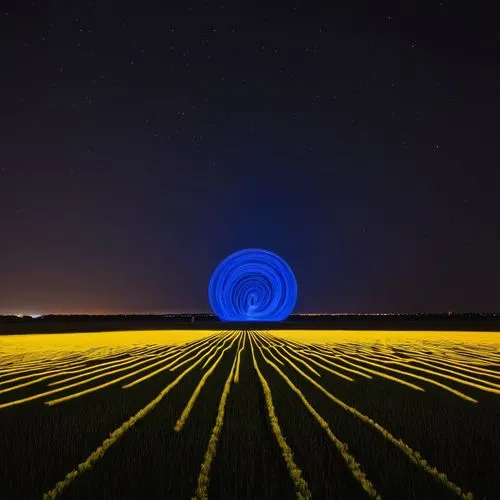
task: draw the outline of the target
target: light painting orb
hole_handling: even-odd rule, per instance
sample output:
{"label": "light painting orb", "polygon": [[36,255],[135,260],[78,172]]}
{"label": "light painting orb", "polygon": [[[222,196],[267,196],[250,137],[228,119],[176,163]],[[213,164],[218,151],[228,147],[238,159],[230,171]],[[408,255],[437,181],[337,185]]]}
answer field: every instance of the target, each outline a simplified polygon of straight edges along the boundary
{"label": "light painting orb", "polygon": [[282,258],[270,251],[259,249],[244,249],[231,254],[222,261],[212,274],[209,284],[208,292],[210,304],[214,313],[223,321],[281,321],[287,318],[294,309],[297,299],[297,283],[291,268]]}

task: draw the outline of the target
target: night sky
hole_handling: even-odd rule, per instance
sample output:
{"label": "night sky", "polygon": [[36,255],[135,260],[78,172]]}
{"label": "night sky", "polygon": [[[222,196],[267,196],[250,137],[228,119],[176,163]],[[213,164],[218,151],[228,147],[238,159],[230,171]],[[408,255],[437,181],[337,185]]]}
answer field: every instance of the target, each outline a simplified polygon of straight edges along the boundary
{"label": "night sky", "polygon": [[300,291],[296,312],[389,312],[498,311],[500,302],[500,164],[499,139],[500,87],[498,18],[477,2],[430,1],[342,2],[345,7],[325,8],[330,2],[281,2],[288,7],[272,7],[272,2],[132,2],[32,1],[3,1],[0,13],[0,313],[83,313],[208,311],[207,285],[212,271],[226,255],[245,247],[266,248],[282,256],[294,270]]}

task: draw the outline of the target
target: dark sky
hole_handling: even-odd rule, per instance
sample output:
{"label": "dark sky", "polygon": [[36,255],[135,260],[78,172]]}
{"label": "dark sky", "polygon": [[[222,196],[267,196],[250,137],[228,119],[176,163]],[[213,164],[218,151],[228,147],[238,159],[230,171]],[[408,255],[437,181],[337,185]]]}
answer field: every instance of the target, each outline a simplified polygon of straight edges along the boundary
{"label": "dark sky", "polygon": [[293,267],[299,286],[298,312],[341,312],[498,311],[500,302],[500,139],[499,19],[479,2],[430,1],[366,2],[280,2],[288,7],[272,7],[272,2],[180,2],[32,1],[3,1],[0,16],[0,313],[208,311],[207,284],[214,267],[228,254],[245,247],[266,248],[279,254]]}

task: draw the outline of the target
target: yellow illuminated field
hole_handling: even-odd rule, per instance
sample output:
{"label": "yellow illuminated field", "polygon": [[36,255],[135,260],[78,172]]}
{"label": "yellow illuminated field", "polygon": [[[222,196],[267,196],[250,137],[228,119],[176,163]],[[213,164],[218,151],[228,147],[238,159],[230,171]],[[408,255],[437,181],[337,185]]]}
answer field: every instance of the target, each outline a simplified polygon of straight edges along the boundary
{"label": "yellow illuminated field", "polygon": [[[65,494],[68,488],[78,488],[77,479],[89,472],[142,421],[147,421],[158,407],[168,404],[172,393],[183,403],[177,410],[175,424],[161,431],[178,435],[193,431],[187,429],[191,416],[202,409],[199,402],[206,390],[215,391],[218,405],[208,424],[211,428],[208,440],[202,444],[203,453],[193,494],[197,498],[208,498],[219,442],[223,433],[228,405],[234,392],[258,385],[262,403],[249,418],[265,418],[274,446],[288,472],[288,481],[297,498],[312,498],[315,487],[309,480],[303,455],[293,448],[280,420],[288,421],[290,409],[275,398],[275,388],[280,399],[285,390],[287,403],[308,415],[308,424],[331,450],[358,491],[370,498],[385,498],[384,483],[371,475],[372,465],[365,470],[363,451],[351,449],[347,431],[335,426],[336,418],[348,418],[372,439],[382,439],[399,457],[441,491],[462,498],[473,498],[470,485],[446,463],[436,463],[421,450],[398,435],[392,428],[391,419],[396,405],[434,405],[440,401],[467,415],[485,400],[492,406],[500,394],[500,334],[472,332],[330,331],[293,330],[259,331],[148,331],[0,336],[0,419],[3,411],[37,411],[50,412],[65,404],[81,404],[81,408],[92,408],[93,398],[104,391],[117,390],[148,397],[145,403],[98,439],[92,450],[82,451],[80,462],[67,464],[67,469],[51,487],[40,486],[45,498],[55,498]],[[355,402],[356,394],[367,394],[381,388],[390,412],[387,417],[380,408],[381,421],[361,408],[362,398]]]}

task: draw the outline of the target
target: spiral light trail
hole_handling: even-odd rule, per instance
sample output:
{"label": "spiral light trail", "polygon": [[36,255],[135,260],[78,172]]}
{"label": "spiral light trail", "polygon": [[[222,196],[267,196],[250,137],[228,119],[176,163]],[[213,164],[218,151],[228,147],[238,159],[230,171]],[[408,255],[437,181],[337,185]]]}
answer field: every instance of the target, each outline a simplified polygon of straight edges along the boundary
{"label": "spiral light trail", "polygon": [[297,284],[293,273],[290,267],[281,257],[267,250],[255,249],[246,249],[234,253],[225,258],[214,271],[209,284],[209,301],[214,312],[222,321],[283,321],[292,311],[297,301]]}

